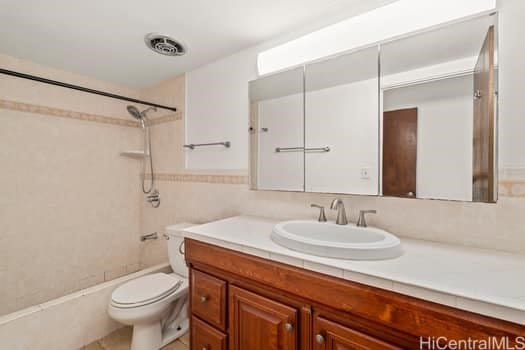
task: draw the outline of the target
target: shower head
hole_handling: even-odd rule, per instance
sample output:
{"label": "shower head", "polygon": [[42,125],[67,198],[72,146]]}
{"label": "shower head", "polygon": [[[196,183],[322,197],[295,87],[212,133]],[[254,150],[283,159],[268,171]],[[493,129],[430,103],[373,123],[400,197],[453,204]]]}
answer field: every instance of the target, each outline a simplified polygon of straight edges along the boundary
{"label": "shower head", "polygon": [[143,128],[145,127],[146,113],[150,111],[150,110],[157,111],[156,107],[151,107],[141,112],[139,111],[137,107],[131,105],[127,105],[127,110],[130,114],[132,116],[136,119],[140,121],[141,125]]}
{"label": "shower head", "polygon": [[140,120],[144,119],[143,118],[143,115],[135,106],[129,105],[127,106],[127,110],[135,119]]}
{"label": "shower head", "polygon": [[157,111],[157,108],[155,107],[150,107],[146,109],[141,112],[141,113],[145,119],[146,116],[146,112],[147,113],[150,111]]}

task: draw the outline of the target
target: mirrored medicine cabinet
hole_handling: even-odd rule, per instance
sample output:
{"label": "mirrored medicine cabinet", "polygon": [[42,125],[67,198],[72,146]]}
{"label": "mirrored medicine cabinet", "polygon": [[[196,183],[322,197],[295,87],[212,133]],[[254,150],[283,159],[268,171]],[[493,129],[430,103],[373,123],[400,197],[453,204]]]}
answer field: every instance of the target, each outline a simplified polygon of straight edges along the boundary
{"label": "mirrored medicine cabinet", "polygon": [[250,113],[250,186],[255,190],[299,191],[482,202],[495,202],[497,198],[497,15],[488,15],[441,27],[312,63],[286,71],[262,77],[249,83]]}

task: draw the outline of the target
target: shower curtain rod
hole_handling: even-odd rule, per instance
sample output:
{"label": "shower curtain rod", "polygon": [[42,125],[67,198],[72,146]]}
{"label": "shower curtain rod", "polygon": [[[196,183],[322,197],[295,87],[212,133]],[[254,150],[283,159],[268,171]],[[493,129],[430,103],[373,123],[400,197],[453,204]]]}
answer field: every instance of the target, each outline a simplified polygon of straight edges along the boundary
{"label": "shower curtain rod", "polygon": [[41,77],[0,68],[0,73],[3,74],[39,82],[43,83],[62,87],[75,90],[121,100],[145,105],[173,111],[178,111],[175,107],[166,106],[132,98],[97,90],[62,82]]}

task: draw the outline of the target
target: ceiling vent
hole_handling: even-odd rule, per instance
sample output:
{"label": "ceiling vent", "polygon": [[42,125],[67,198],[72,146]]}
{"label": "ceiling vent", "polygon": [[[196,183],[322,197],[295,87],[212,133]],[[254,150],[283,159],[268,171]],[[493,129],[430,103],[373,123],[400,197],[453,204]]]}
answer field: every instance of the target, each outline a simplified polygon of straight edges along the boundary
{"label": "ceiling vent", "polygon": [[172,38],[168,36],[156,33],[150,33],[146,34],[144,39],[147,46],[152,50],[160,54],[168,56],[181,56],[185,54],[186,50],[184,46],[179,42]]}

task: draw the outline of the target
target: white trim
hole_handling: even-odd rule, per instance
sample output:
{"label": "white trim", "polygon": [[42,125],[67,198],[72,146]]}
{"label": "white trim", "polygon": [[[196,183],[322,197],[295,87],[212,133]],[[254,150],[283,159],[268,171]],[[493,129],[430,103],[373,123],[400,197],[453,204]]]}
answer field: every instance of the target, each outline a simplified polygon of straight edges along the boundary
{"label": "white trim", "polygon": [[386,90],[414,85],[445,79],[473,74],[477,58],[478,57],[471,57],[420,68],[412,70],[384,76],[381,79],[381,89]]}

